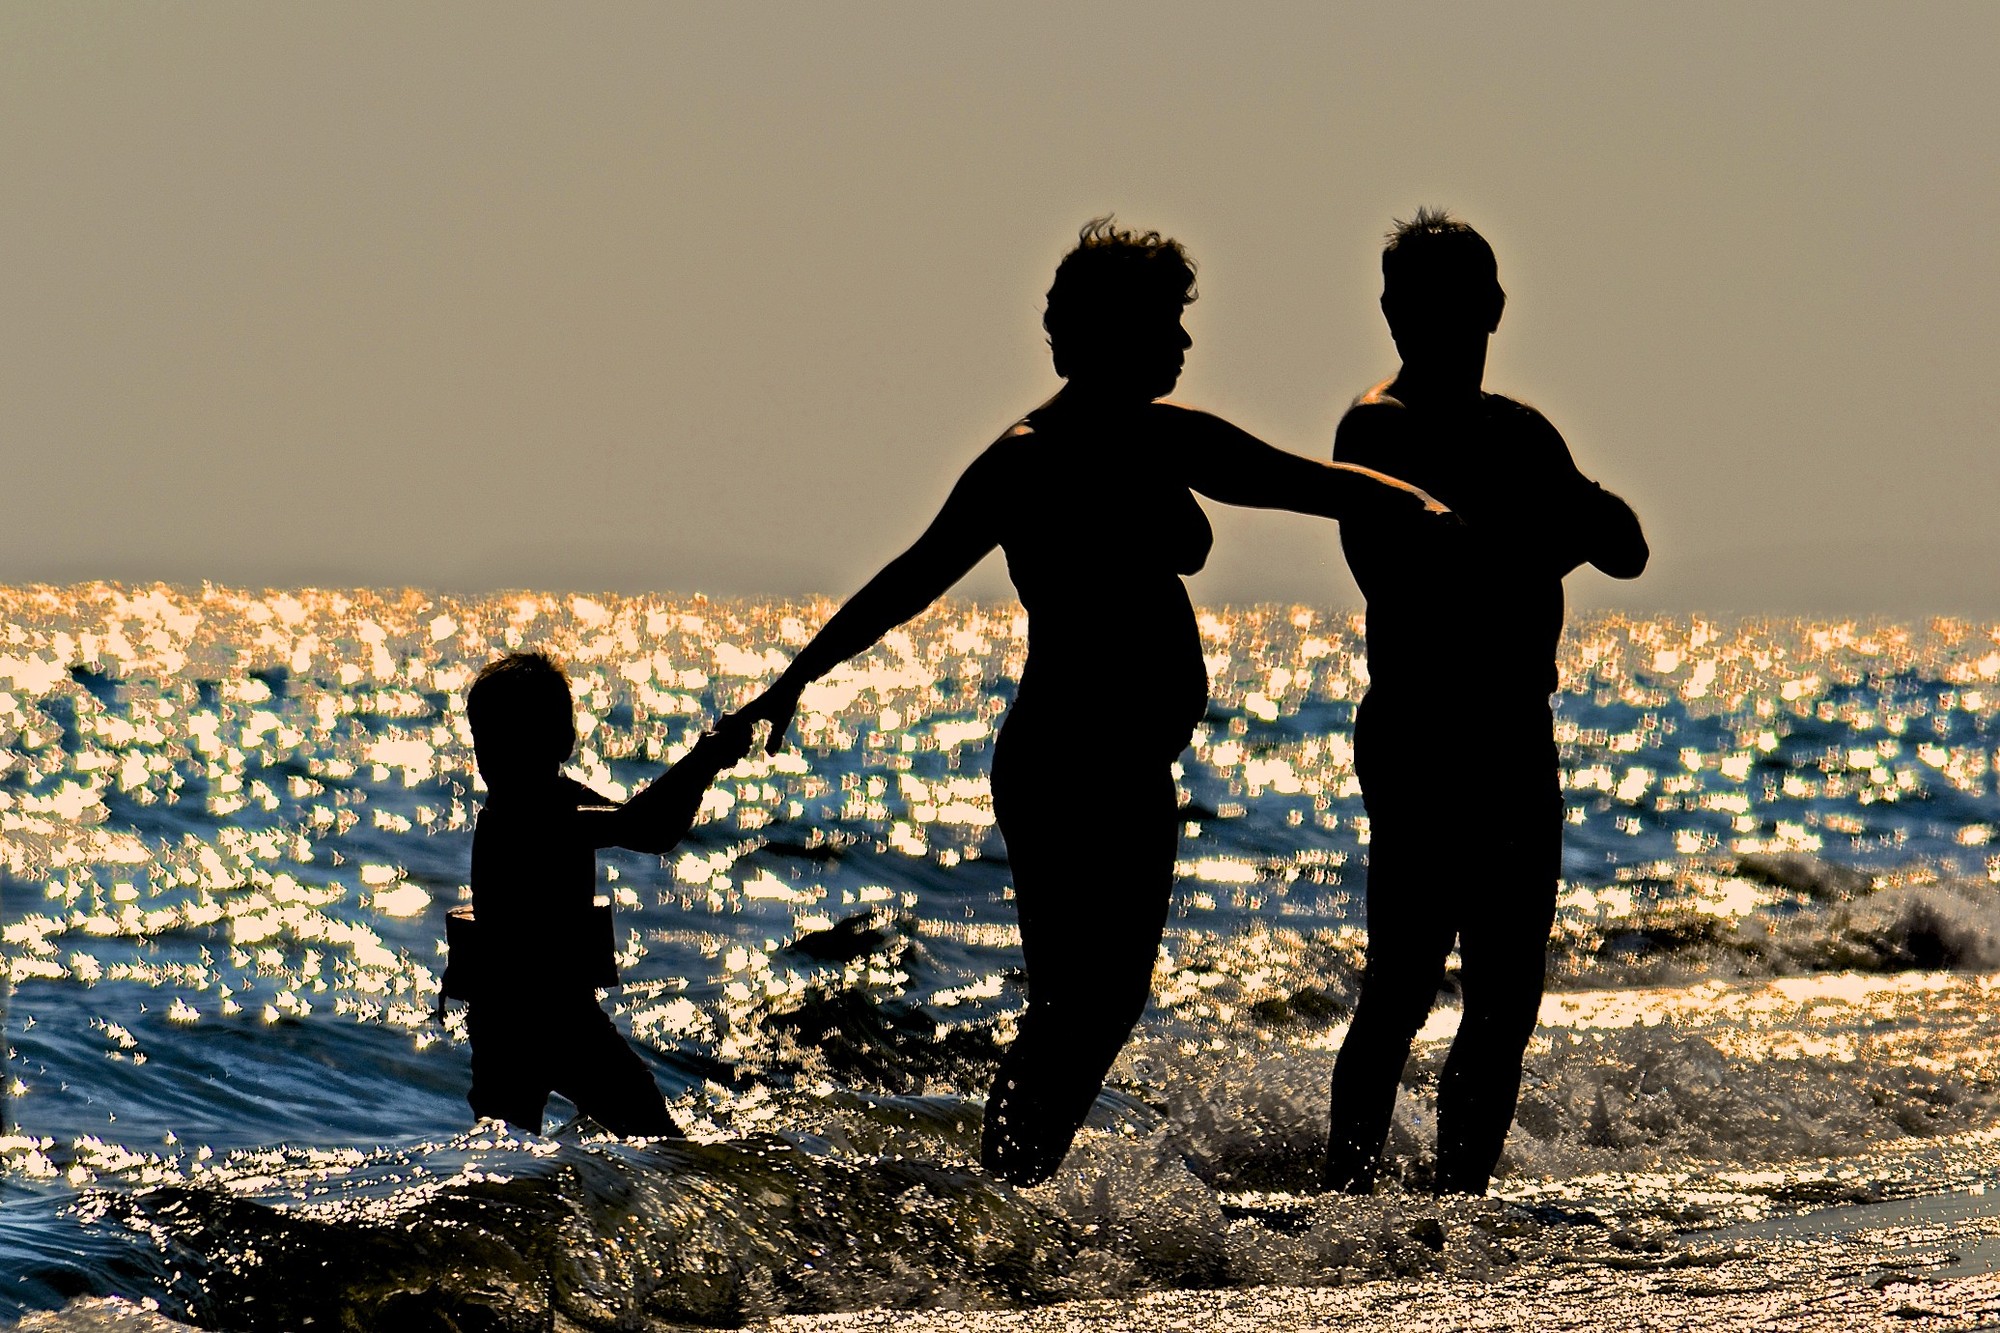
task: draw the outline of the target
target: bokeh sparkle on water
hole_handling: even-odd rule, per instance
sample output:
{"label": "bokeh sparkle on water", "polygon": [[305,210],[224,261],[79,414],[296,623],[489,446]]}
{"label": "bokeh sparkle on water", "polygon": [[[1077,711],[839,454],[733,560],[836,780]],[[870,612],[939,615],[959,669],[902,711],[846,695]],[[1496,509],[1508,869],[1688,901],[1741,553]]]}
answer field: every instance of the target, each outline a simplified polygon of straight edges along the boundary
{"label": "bokeh sparkle on water", "polygon": [[[172,1232],[119,1211],[151,1187],[209,1190],[308,1210],[318,1198],[422,1214],[426,1189],[554,1150],[467,1136],[462,1028],[432,1022],[445,908],[462,900],[478,787],[458,701],[477,666],[511,647],[544,647],[569,665],[580,704],[576,775],[615,796],[643,782],[788,661],[832,604],[603,597],[92,587],[0,590],[0,865],[9,974],[6,1179],[20,1205],[59,1210],[81,1236]],[[933,1155],[950,1180],[928,1184],[944,1213],[1000,1208],[1027,1254],[1041,1208],[1068,1237],[1021,1273],[973,1284],[984,1299],[1030,1301],[1183,1280],[1281,1281],[1393,1269],[1392,1248],[1277,1262],[1305,1205],[1256,1203],[1305,1189],[1323,1119],[1324,1075],[1353,993],[1368,826],[1352,768],[1351,713],[1366,684],[1358,616],[1296,608],[1217,610],[1200,617],[1214,703],[1181,767],[1185,823],[1175,907],[1150,1013],[1115,1077],[1078,1171],[1145,1143],[1155,1196],[1193,1211],[1143,1244],[1087,1202],[993,1204],[970,1170],[966,1124],[1021,1000],[1004,849],[993,826],[985,760],[1026,649],[1019,608],[946,603],[807,691],[794,750],[747,762],[716,785],[694,836],[668,858],[607,853],[602,890],[618,901],[625,987],[611,998],[699,1138],[719,1150],[770,1134],[794,1153]],[[1569,822],[1555,976],[1502,1186],[1524,1204],[1547,1195],[1640,1219],[1666,1216],[1674,1176],[1713,1162],[1779,1180],[1708,1208],[1715,1222],[1754,1215],[1798,1181],[1854,1167],[1881,1189],[1960,1181],[1956,1168],[1891,1164],[1888,1144],[1978,1133],[1994,1119],[1987,973],[2000,968],[1993,732],[2000,703],[2000,630],[1943,619],[1924,626],[1605,617],[1578,620],[1563,643],[1558,717]],[[1480,662],[1437,707],[1464,719],[1454,751],[1433,756],[1440,827],[1482,791]],[[48,1304],[66,1262],[96,1291],[126,1259],[63,1260],[0,1237],[19,1305]],[[1394,1149],[1415,1180],[1424,1170],[1427,1083],[1454,1011],[1443,1008],[1413,1064]],[[1075,740],[1077,819],[1090,819],[1094,754],[1118,743],[1120,681],[1150,665],[1112,656],[1102,672],[1102,727]],[[904,1258],[924,1278],[882,1279],[872,1298],[909,1304],[944,1280],[921,1255]],[[827,1291],[740,1296],[741,1310],[829,1309]],[[1199,1240],[1264,1227],[1263,1248]],[[705,1166],[738,1185],[775,1166]],[[1152,1256],[1091,1247],[1092,1226]],[[622,1161],[611,1148],[568,1146],[571,1158]]]}

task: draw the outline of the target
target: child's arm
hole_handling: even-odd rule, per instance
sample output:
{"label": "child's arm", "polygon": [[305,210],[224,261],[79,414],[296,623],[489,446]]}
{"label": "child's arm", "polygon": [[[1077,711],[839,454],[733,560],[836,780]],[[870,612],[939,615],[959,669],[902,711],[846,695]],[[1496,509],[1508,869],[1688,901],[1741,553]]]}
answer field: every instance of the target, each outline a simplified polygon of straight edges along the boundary
{"label": "child's arm", "polygon": [[666,772],[619,807],[579,812],[587,817],[592,847],[616,846],[643,852],[666,853],[687,834],[706,792],[718,774],[741,760],[751,747],[751,724],[729,715]]}

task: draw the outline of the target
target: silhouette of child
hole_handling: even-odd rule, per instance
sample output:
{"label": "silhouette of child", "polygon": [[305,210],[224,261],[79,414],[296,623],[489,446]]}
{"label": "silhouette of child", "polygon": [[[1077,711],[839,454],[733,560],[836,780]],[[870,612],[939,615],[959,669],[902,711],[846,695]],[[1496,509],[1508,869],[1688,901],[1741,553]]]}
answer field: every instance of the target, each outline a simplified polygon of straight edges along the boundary
{"label": "silhouette of child", "polygon": [[576,744],[570,681],[550,657],[531,652],[510,654],[483,667],[465,697],[478,769],[489,790],[474,833],[470,873],[478,953],[461,961],[451,993],[467,997],[473,1081],[468,1098],[473,1114],[539,1133],[548,1095],[557,1091],[605,1128],[622,1136],[658,1137],[679,1134],[650,1072],[598,1003],[596,987],[617,984],[603,917],[592,911],[598,847],[614,846],[663,854],[684,837],[712,780],[748,753],[749,725],[728,718],[660,777],[621,806],[560,773]]}

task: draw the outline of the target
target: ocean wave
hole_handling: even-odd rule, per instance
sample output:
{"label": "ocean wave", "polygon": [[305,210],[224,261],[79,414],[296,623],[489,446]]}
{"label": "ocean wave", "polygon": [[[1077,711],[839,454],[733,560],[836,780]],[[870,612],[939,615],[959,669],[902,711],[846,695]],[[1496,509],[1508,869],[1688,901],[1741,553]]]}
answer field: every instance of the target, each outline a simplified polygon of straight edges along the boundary
{"label": "ocean wave", "polygon": [[[1122,1057],[1069,1162],[1049,1185],[1017,1191],[977,1170],[980,1106],[976,1096],[866,1094],[838,1087],[717,1089],[680,1106],[696,1137],[641,1145],[601,1139],[583,1122],[543,1139],[489,1126],[444,1140],[371,1150],[244,1149],[202,1162],[102,1161],[64,1224],[84,1245],[49,1244],[41,1260],[17,1262],[24,1294],[146,1294],[166,1313],[210,1327],[544,1328],[552,1313],[583,1329],[703,1324],[876,1307],[1007,1308],[1184,1286],[1345,1282],[1429,1275],[1482,1281],[1545,1262],[1619,1269],[1689,1227],[1938,1187],[2000,1165],[1994,1070],[1936,1068],[1916,1050],[1957,1054],[1993,1037],[1986,976],[1929,974],[1904,980],[1832,973],[1819,979],[1572,994],[1532,1051],[1495,1199],[1438,1201],[1425,1195],[1437,1078],[1448,1030],[1426,1035],[1405,1075],[1388,1152],[1391,1182],[1377,1198],[1314,1197],[1333,1047],[1141,1037]],[[1909,1145],[1950,1145],[1934,1162],[1913,1166]]]}
{"label": "ocean wave", "polygon": [[[2000,892],[1990,880],[1969,880],[1922,865],[1870,875],[1796,854],[1779,862],[1745,859],[1682,870],[1680,883],[1610,920],[1572,923],[1558,933],[1554,963],[1561,985],[1682,984],[1705,977],[1767,977],[1829,971],[1990,970],[2000,966]],[[1704,900],[1714,896],[1703,889],[1730,883],[1763,887],[1756,911],[1718,912]]]}
{"label": "ocean wave", "polygon": [[[577,775],[616,794],[638,785],[795,652],[828,603],[91,586],[0,591],[0,893],[11,982],[0,1262],[9,1313],[112,1293],[151,1296],[166,1313],[239,1329],[313,1318],[379,1327],[643,1326],[888,1305],[1007,1306],[1183,1286],[1442,1274],[1479,1282],[1550,1256],[1603,1274],[1663,1260],[1650,1245],[1671,1228],[1956,1181],[1992,1163],[2000,925],[1992,802],[2000,639],[1979,627],[1587,617],[1564,638],[1557,710],[1567,839],[1549,994],[1496,1201],[1440,1204],[1425,1197],[1439,1054],[1456,1019],[1453,976],[1407,1070],[1390,1137],[1390,1191],[1373,1201],[1314,1198],[1329,1073],[1361,975],[1368,824],[1353,767],[1352,713],[1367,681],[1358,618],[1304,607],[1202,612],[1213,702],[1179,768],[1183,845],[1152,1005],[1064,1173],[1042,1190],[1008,1191],[975,1171],[980,1100],[1025,1000],[1008,871],[983,773],[1026,646],[1019,608],[942,604],[808,696],[795,753],[754,758],[717,784],[701,824],[671,858],[607,853],[626,987],[606,1000],[695,1134],[688,1144],[613,1145],[577,1125],[547,1140],[466,1128],[463,1023],[433,1021],[445,909],[462,899],[479,789],[458,702],[473,670],[502,650],[540,646],[569,663],[580,703]],[[1448,700],[1464,734],[1428,761],[1440,834],[1488,785],[1476,657]],[[1076,738],[1077,825],[1090,829],[1099,737]],[[1109,657],[1101,684],[1108,717],[1126,677],[1149,666]]]}

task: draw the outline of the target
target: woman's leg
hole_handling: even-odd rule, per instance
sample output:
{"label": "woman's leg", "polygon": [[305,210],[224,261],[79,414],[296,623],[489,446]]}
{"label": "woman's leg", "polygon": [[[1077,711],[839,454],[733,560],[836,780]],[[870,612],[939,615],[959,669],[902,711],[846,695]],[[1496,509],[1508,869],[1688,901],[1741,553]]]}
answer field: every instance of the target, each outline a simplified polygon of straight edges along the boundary
{"label": "woman's leg", "polygon": [[985,1168],[1016,1184],[1036,1184],[1054,1174],[1093,1105],[1105,1075],[1146,1006],[1172,884],[1179,816],[1170,768],[1164,763],[1102,775],[1097,792],[1078,791],[1071,734],[1047,746],[1016,729],[997,744],[993,776],[996,816],[1007,844],[1028,978],[1029,1004],[988,1099],[982,1152]]}

